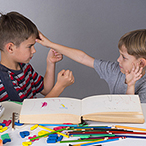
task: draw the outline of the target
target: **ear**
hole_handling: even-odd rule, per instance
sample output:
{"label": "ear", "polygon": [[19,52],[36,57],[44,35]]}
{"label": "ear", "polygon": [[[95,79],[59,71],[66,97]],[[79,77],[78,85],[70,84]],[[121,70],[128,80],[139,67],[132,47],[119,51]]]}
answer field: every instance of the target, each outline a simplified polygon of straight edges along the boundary
{"label": "ear", "polygon": [[9,44],[8,42],[5,46],[5,47],[7,51],[7,52],[12,53],[13,53],[15,45],[11,42]]}
{"label": "ear", "polygon": [[140,67],[145,67],[146,65],[146,59],[142,58],[140,60]]}

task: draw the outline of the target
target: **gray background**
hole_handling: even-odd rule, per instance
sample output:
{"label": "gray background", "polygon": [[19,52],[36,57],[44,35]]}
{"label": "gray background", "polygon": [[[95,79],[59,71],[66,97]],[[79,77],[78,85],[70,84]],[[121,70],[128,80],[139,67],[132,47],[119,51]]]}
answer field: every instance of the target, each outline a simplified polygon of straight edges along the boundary
{"label": "gray background", "polygon": [[[39,30],[51,40],[57,43],[76,48],[82,50],[88,54],[95,58],[113,61],[116,61],[119,55],[117,44],[121,36],[127,32],[137,29],[145,28],[146,24],[146,0],[0,0],[0,12],[7,13],[11,11],[16,11],[22,14],[32,20],[37,26]],[[105,94],[109,93],[108,87],[105,81],[100,79],[98,75],[94,69],[85,66],[75,62],[64,56],[64,59],[56,65],[56,76],[59,71],[63,69],[67,69],[72,70],[75,77],[75,83],[65,89],[61,96],[68,96],[77,98],[81,98],[92,95],[99,94]],[[38,44],[35,45],[37,51],[31,61],[31,63],[35,69],[38,73],[44,76],[46,67],[46,57],[49,49],[46,48]]]}

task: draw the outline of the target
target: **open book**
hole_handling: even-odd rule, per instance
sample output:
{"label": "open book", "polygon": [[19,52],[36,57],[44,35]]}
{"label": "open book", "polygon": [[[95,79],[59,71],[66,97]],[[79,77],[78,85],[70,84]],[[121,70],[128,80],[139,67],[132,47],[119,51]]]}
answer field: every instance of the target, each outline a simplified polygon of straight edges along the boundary
{"label": "open book", "polygon": [[97,96],[93,96],[87,97],[81,100],[81,99],[70,98],[64,97],[48,98],[28,99],[24,99],[20,114],[20,122],[23,123],[34,123],[47,124],[51,123],[55,124],[68,123],[72,123],[77,124],[81,122],[81,115],[83,118],[83,120],[90,120],[94,121],[111,122],[132,123],[144,123],[144,117],[142,111],[140,100],[138,95],[95,95]]}

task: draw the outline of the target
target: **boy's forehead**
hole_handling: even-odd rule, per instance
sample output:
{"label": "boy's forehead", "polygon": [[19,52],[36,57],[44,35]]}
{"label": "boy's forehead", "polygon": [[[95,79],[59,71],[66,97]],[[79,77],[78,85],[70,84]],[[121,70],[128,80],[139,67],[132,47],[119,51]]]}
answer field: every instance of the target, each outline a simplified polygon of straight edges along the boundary
{"label": "boy's forehead", "polygon": [[25,39],[24,43],[35,44],[36,40],[35,42],[36,38],[35,36],[31,36],[26,40]]}
{"label": "boy's forehead", "polygon": [[126,53],[127,53],[127,49],[123,44],[119,50],[119,52]]}

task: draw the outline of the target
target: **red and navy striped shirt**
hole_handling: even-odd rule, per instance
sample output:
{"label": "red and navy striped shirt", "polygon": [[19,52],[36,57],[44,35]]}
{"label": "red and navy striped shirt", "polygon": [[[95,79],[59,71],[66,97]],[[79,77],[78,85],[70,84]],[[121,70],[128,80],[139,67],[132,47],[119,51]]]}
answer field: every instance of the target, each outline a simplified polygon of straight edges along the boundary
{"label": "red and navy striped shirt", "polygon": [[36,72],[30,64],[20,64],[21,68],[22,69],[18,71],[14,70],[11,70],[0,64],[0,101],[2,101],[9,100],[22,102],[25,98],[36,98],[36,94],[42,91],[44,87],[43,81],[43,77]]}

